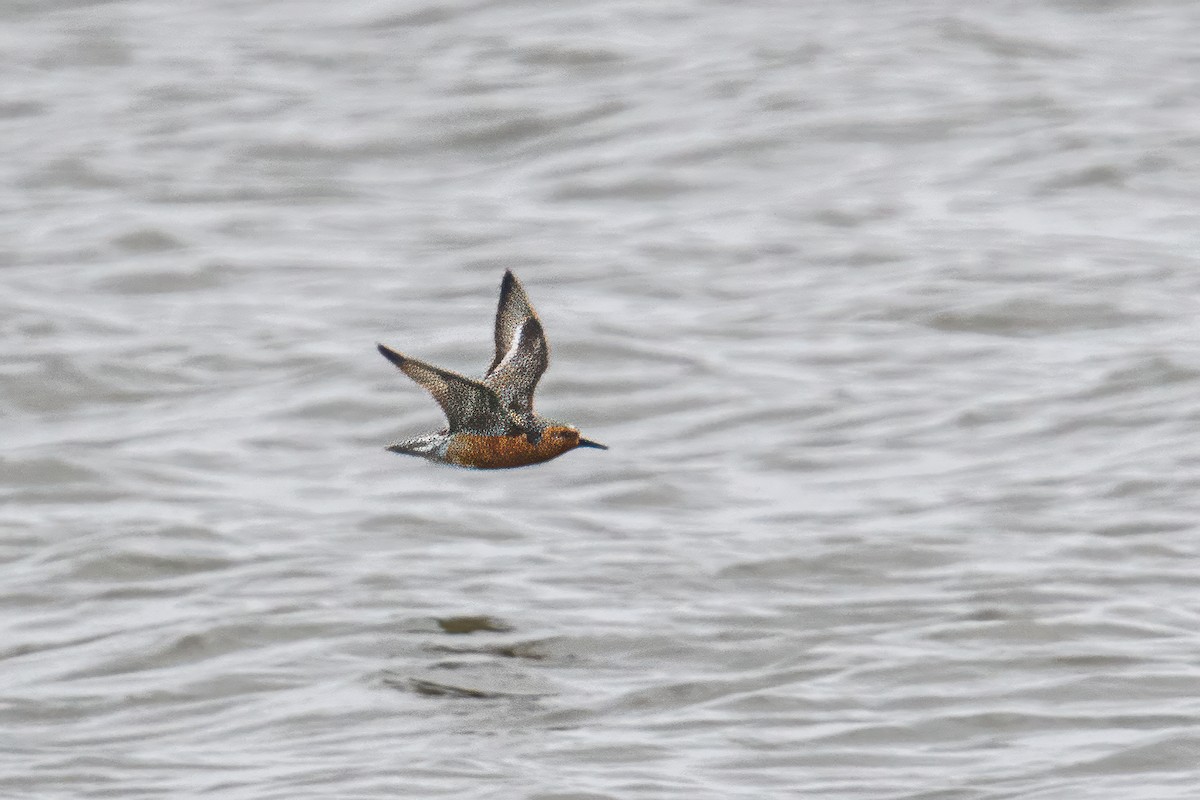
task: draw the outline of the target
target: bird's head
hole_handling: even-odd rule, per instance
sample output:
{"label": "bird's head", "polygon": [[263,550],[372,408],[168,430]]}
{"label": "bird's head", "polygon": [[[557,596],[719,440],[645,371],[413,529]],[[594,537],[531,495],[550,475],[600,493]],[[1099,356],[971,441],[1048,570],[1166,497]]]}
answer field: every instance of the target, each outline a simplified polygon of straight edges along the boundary
{"label": "bird's head", "polygon": [[554,423],[546,427],[541,434],[542,442],[549,442],[554,449],[564,452],[579,447],[587,447],[608,450],[607,446],[583,437],[578,429],[568,425]]}

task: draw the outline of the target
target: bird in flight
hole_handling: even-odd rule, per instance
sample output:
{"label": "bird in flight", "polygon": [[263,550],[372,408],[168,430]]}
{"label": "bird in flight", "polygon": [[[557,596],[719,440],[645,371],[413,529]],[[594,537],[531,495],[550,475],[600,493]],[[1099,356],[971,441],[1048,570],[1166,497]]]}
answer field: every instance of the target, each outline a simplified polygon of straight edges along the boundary
{"label": "bird in flight", "polygon": [[604,445],[582,437],[578,428],[537,415],[533,406],[533,393],[548,364],[548,347],[541,323],[513,272],[505,270],[495,322],[495,355],[482,380],[475,380],[400,354],[382,344],[376,345],[381,354],[433,396],[445,414],[449,425],[442,431],[413,438],[388,446],[389,451],[462,467],[485,469],[513,468],[548,461],[578,447],[609,449]]}

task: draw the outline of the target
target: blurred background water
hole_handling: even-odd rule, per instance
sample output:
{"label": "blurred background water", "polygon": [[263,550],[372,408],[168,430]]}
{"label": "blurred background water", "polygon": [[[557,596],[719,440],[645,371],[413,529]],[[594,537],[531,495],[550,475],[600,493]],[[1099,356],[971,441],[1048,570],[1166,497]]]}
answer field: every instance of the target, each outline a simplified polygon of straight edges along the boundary
{"label": "blurred background water", "polygon": [[[620,2],[200,2],[8,0],[0,8],[0,420],[0,796],[47,798],[773,798],[1194,798],[1200,781],[1199,436],[1200,6],[1190,2]],[[514,472],[463,472],[385,453],[386,443],[442,423],[435,403],[376,354],[375,341],[476,376],[487,363],[497,287],[504,268],[515,269],[542,315],[554,354],[538,407],[612,446]]]}

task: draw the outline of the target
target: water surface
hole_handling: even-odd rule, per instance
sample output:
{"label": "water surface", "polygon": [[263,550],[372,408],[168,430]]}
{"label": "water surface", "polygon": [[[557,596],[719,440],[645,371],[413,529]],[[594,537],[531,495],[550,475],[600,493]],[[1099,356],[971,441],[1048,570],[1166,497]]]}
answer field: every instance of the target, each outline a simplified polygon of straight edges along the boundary
{"label": "water surface", "polygon": [[[68,2],[9,2],[3,19],[0,188],[0,553],[0,795],[45,798],[714,798],[1192,798],[1200,776],[1198,335],[1197,8],[1182,2],[879,6],[874,3],[240,3]],[[542,316],[553,349],[538,408],[612,446],[513,472],[461,472],[384,452],[387,442],[441,425],[436,404],[375,354],[374,342],[474,375],[488,363],[496,290],[505,267],[517,271]]]}

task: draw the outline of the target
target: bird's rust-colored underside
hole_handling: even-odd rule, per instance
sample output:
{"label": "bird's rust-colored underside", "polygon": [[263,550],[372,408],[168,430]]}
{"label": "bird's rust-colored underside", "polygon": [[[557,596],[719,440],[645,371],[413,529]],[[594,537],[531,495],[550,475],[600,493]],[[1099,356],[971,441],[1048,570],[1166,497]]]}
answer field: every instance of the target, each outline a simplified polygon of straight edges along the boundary
{"label": "bird's rust-colored underside", "polygon": [[518,467],[550,460],[572,449],[577,442],[553,436],[543,436],[536,445],[530,443],[526,435],[504,436],[488,436],[460,432],[452,436],[446,452],[446,460],[455,465],[484,469],[497,469]]}

